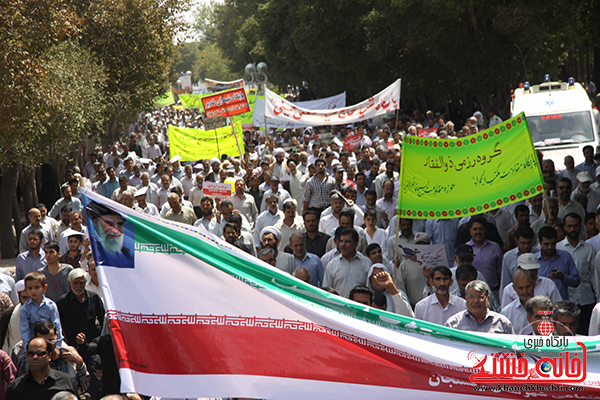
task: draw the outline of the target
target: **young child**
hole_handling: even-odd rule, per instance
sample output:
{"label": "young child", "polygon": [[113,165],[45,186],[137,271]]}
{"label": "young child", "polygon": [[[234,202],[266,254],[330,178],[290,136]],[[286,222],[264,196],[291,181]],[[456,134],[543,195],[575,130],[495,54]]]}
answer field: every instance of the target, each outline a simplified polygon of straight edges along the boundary
{"label": "young child", "polygon": [[55,303],[44,295],[48,287],[45,275],[39,271],[33,271],[26,275],[25,280],[25,285],[27,293],[30,297],[20,309],[20,324],[21,336],[25,347],[33,337],[33,328],[38,321],[48,320],[55,324],[57,337],[55,348],[60,349],[62,345],[63,337],[58,308]]}

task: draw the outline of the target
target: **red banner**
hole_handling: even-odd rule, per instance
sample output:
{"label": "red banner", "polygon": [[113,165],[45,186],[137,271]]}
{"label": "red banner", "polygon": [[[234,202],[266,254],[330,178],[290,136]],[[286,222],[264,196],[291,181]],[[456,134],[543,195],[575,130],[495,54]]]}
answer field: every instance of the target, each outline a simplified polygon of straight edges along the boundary
{"label": "red banner", "polygon": [[228,183],[222,183],[204,182],[203,187],[203,195],[215,198],[225,199],[230,197],[232,193],[232,185]]}
{"label": "red banner", "polygon": [[356,135],[346,136],[344,142],[344,150],[349,151],[353,151],[359,148],[361,144],[362,139],[362,135],[360,134],[354,134]]}
{"label": "red banner", "polygon": [[418,131],[418,136],[423,137],[429,137],[431,133],[436,133],[437,135],[437,129],[439,128],[423,128]]}
{"label": "red banner", "polygon": [[219,93],[211,96],[204,97],[201,99],[206,113],[206,118],[209,118],[217,116],[227,117],[245,113],[251,111],[250,107],[247,100],[245,89],[241,88]]}

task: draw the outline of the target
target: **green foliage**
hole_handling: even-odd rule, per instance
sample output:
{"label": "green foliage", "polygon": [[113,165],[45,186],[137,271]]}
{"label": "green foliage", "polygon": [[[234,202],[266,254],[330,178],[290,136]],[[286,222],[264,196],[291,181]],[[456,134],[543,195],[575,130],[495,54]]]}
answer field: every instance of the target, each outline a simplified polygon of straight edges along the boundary
{"label": "green foliage", "polygon": [[106,93],[109,99],[109,111],[112,118],[124,118],[142,110],[151,109],[155,97],[164,93],[169,88],[169,80],[176,54],[175,37],[185,26],[176,15],[186,7],[187,0],[98,0],[91,3],[85,15],[85,30],[81,36],[81,42],[99,57],[108,75]]}
{"label": "green foliage", "polygon": [[206,45],[199,53],[199,56],[197,60],[194,64],[192,70],[193,77],[199,77],[200,79],[204,79],[208,78],[216,80],[229,81],[237,78],[240,76],[231,72],[231,61],[217,45],[216,43]]}
{"label": "green foliage", "polygon": [[223,4],[212,5],[212,18],[204,16],[204,21],[209,21],[219,46],[232,60],[232,70],[241,71],[248,62],[266,61],[269,65],[269,78],[281,85],[296,84],[305,76],[323,97],[347,90],[349,101],[360,101],[388,85],[398,77],[403,78],[402,95],[405,103],[418,107],[442,107],[448,102],[455,105],[462,104],[465,112],[472,112],[471,106],[506,108],[510,99],[510,90],[526,79],[538,83],[546,72],[555,77],[573,72],[572,65],[583,64],[583,46],[596,43],[599,35],[589,28],[600,14],[600,3],[588,1],[567,2],[560,0],[549,3],[538,0],[527,2],[511,0],[496,2],[477,0],[450,2],[439,0],[245,0],[226,0]]}
{"label": "green foliage", "polygon": [[[37,149],[35,156],[38,161],[46,160],[52,157],[65,158],[72,150],[72,146],[102,128],[105,117],[106,99],[104,93],[106,85],[106,76],[102,68],[88,50],[80,47],[76,41],[68,40],[51,47],[47,53],[47,73],[43,78],[40,86],[46,88],[37,94],[42,97],[48,90],[51,95],[44,98],[44,102],[38,113],[34,116],[32,130],[33,136],[37,142],[33,142],[33,148]],[[47,149],[47,152],[41,152],[40,149]]]}
{"label": "green foliage", "polygon": [[2,131],[0,138],[0,166],[9,166],[21,162],[27,167],[37,166],[43,159],[40,155],[40,144],[47,147],[49,143],[46,138],[35,132],[35,121],[39,119],[48,101],[53,101],[56,94],[55,88],[43,86],[44,81],[52,72],[47,63],[47,49],[52,47],[69,35],[77,31],[78,16],[66,11],[63,0],[49,0],[41,2],[34,0],[0,0],[0,76],[0,85],[3,89],[3,99],[0,103],[0,124]]}
{"label": "green foliage", "polygon": [[[193,66],[198,60],[200,56],[199,45],[196,41],[192,43],[185,43],[179,46],[178,50],[180,58],[176,66],[175,65],[175,70],[177,73],[177,77],[175,77],[175,81],[178,78],[180,70],[184,72],[191,71]],[[201,78],[192,72],[192,81],[196,82]],[[174,83],[174,80],[171,82]]]}

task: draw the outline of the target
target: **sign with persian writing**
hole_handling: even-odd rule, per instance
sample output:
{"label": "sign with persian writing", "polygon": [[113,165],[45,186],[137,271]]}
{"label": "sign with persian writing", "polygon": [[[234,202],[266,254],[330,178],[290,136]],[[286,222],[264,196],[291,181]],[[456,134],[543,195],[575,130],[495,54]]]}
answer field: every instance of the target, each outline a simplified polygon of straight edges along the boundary
{"label": "sign with persian writing", "polygon": [[523,113],[498,125],[473,135],[456,139],[434,139],[411,136],[403,140],[403,148],[398,209],[400,217],[409,218],[454,218],[478,214],[520,201],[544,192],[542,173],[525,117]]}
{"label": "sign with persian writing", "polygon": [[246,94],[243,88],[241,88],[218,93],[214,95],[201,98],[201,99],[205,112],[207,118],[218,116],[227,117],[245,113],[251,110],[247,100]]}

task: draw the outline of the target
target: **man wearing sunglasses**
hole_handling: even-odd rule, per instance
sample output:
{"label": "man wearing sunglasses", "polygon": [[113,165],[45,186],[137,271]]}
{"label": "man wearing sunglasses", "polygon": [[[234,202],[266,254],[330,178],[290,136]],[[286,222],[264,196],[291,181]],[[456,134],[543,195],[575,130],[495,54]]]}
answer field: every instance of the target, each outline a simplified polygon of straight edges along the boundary
{"label": "man wearing sunglasses", "polygon": [[[133,246],[133,232],[128,232],[126,228],[125,220],[120,214],[104,205],[94,202],[90,202],[86,209],[93,223],[96,250],[94,255],[98,257],[97,263],[101,265],[107,265],[125,268],[133,268],[134,264],[133,248],[127,248]],[[126,235],[129,240],[125,243]]]}
{"label": "man wearing sunglasses", "polygon": [[67,391],[77,395],[77,387],[74,380],[67,374],[50,368],[50,361],[54,345],[48,340],[40,337],[36,337],[29,342],[27,348],[27,360],[29,367],[29,372],[18,378],[8,386],[5,399],[15,399],[13,400],[27,399],[50,400],[54,394],[63,391]]}

